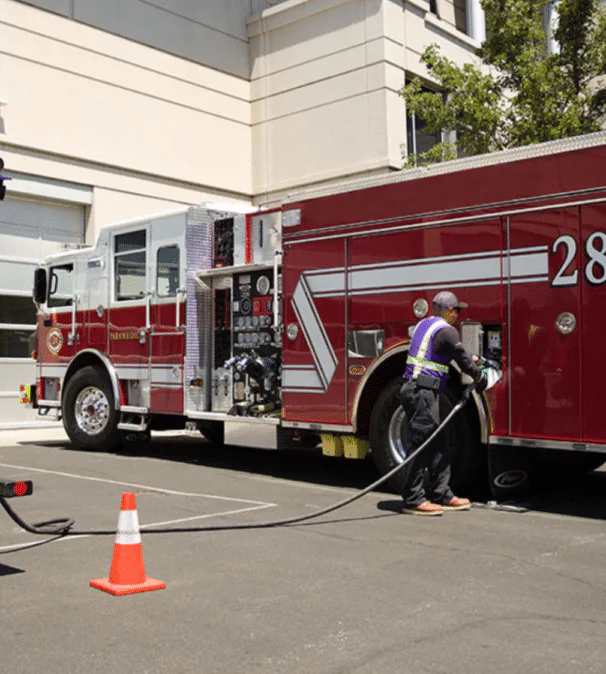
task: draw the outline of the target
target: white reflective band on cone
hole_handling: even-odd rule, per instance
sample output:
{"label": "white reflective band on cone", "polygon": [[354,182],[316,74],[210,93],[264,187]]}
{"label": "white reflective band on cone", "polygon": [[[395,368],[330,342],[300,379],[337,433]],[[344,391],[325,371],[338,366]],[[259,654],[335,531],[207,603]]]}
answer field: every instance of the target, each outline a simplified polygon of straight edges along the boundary
{"label": "white reflective band on cone", "polygon": [[141,539],[139,529],[138,515],[136,510],[128,510],[126,511],[120,511],[118,522],[116,541],[116,544],[129,545],[141,543]]}

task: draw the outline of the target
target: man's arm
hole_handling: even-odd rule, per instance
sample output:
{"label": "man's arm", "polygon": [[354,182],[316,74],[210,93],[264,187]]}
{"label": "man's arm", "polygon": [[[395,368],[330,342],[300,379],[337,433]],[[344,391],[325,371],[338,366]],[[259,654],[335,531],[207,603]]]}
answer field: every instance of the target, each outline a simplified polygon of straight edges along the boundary
{"label": "man's arm", "polygon": [[475,381],[479,381],[482,375],[482,371],[474,362],[472,357],[465,349],[460,340],[457,330],[450,325],[448,328],[444,328],[437,333],[434,343],[437,352],[448,356],[458,364],[462,372],[472,377]]}

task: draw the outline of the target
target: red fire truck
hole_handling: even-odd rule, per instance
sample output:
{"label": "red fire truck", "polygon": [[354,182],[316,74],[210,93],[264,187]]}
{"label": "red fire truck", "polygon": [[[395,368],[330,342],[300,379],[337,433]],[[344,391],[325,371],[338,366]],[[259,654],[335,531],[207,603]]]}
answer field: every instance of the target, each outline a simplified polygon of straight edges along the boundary
{"label": "red fire truck", "polygon": [[[451,289],[470,306],[462,315],[461,334],[468,349],[500,363],[504,381],[483,395],[475,395],[446,431],[455,453],[454,478],[459,485],[475,476],[490,448],[539,448],[572,456],[588,467],[606,460],[606,424],[601,420],[606,364],[601,352],[606,326],[606,132],[417,169],[293,195],[280,209],[238,214],[213,204],[105,226],[95,246],[48,257],[36,272],[34,295],[38,307],[37,382],[30,394],[42,418],[62,419],[71,440],[77,447],[107,449],[148,436],[150,430],[194,427],[213,442],[253,447],[280,448],[321,444],[325,454],[361,459],[369,451],[383,473],[406,456],[405,419],[396,398],[414,325],[431,311],[432,296],[441,289]],[[444,412],[452,407],[464,383],[455,371],[442,400]]]}

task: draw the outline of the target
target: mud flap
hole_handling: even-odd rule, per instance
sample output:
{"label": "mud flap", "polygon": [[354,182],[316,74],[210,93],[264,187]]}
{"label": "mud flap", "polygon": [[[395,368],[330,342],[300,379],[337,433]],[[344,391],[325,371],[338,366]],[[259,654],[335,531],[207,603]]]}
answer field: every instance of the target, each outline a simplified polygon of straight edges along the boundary
{"label": "mud flap", "polygon": [[506,500],[528,492],[529,488],[529,466],[528,451],[517,447],[493,445],[488,446],[488,471],[491,493],[497,501]]}

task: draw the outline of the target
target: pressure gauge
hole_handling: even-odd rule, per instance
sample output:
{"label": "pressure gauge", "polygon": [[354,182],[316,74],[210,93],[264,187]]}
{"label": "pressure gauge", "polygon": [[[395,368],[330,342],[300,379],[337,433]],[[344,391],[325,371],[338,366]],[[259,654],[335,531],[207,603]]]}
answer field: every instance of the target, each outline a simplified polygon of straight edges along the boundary
{"label": "pressure gauge", "polygon": [[269,278],[264,275],[258,278],[256,285],[257,292],[261,295],[266,295],[269,293],[271,285]]}

